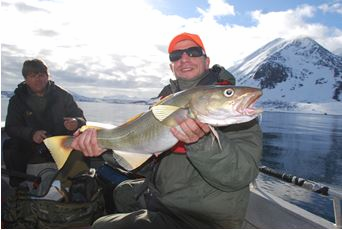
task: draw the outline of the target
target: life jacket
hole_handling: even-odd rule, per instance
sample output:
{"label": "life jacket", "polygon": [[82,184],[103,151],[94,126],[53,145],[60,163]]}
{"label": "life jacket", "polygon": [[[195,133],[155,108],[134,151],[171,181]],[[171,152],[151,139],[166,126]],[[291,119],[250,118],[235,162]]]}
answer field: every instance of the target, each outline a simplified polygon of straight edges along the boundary
{"label": "life jacket", "polygon": [[[217,64],[210,69],[209,70],[207,74],[196,86],[205,85],[235,85],[235,77],[228,71],[223,67]],[[180,141],[169,150],[174,153],[185,154],[186,152],[185,143]],[[166,86],[162,89],[162,90],[158,96],[161,99],[175,92],[172,92],[171,86],[170,84]]]}

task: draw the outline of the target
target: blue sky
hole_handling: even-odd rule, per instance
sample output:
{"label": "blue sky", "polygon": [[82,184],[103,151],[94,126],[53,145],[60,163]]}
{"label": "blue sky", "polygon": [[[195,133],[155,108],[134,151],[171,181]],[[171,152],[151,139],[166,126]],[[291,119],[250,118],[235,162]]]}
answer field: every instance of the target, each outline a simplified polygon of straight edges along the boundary
{"label": "blue sky", "polygon": [[[270,12],[290,10],[305,4],[318,6],[326,4],[341,4],[341,1],[313,0],[291,0],[287,1],[267,0],[229,0],[229,4],[233,5],[236,12],[234,16],[228,16],[217,19],[223,24],[228,23],[237,24],[245,26],[251,26],[256,25],[255,21],[251,20],[250,12],[257,10],[261,10],[265,13]],[[199,7],[204,9],[209,7],[208,1],[204,0],[194,0],[190,1],[178,0],[171,1],[163,0],[150,0],[149,2],[162,12],[166,14],[172,14],[181,15],[188,18],[200,16],[200,12],[193,10]],[[317,23],[322,23],[326,25],[333,26],[340,28],[342,27],[342,13],[334,12],[325,13],[321,11],[317,11],[314,17],[309,20],[309,21]],[[339,6],[339,10],[341,11],[341,6]]]}
{"label": "blue sky", "polygon": [[13,90],[23,79],[20,73],[23,61],[27,59],[40,58],[46,61],[50,69],[52,80],[67,89],[85,96],[99,97],[120,94],[142,97],[154,97],[172,76],[169,67],[167,52],[168,43],[177,34],[185,31],[199,34],[204,43],[212,65],[218,63],[228,68],[265,44],[279,37],[290,39],[300,36],[310,36],[333,53],[342,47],[342,0],[311,1],[307,0],[300,1],[252,0],[199,0],[193,1],[177,0],[26,0],[2,0],[1,5],[2,38],[1,69],[1,90]]}

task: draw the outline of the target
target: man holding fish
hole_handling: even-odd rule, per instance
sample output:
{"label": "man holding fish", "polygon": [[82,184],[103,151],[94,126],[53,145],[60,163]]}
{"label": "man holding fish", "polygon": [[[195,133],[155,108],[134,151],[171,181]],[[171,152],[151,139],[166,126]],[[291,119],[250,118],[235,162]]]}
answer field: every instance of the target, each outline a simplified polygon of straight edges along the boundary
{"label": "man holding fish", "polygon": [[[171,69],[177,80],[170,80],[170,84],[163,89],[159,96],[164,97],[185,90],[185,91],[152,107],[151,112],[157,121],[167,127],[177,143],[171,148],[163,152],[144,168],[146,180],[133,180],[124,181],[114,190],[114,198],[118,213],[107,215],[94,222],[93,228],[241,228],[246,212],[249,196],[249,185],[256,177],[258,173],[258,165],[262,152],[262,133],[256,117],[262,111],[250,107],[261,95],[261,91],[255,88],[230,86],[236,83],[234,77],[223,68],[217,65],[209,69],[210,59],[206,54],[204,46],[198,34],[182,33],[173,38],[168,48]],[[71,146],[75,149],[83,152],[85,156],[98,156],[105,151],[105,145],[98,139],[100,134],[94,129],[87,129],[83,133],[77,132]],[[175,99],[180,97],[191,98],[182,103],[185,99]]]}

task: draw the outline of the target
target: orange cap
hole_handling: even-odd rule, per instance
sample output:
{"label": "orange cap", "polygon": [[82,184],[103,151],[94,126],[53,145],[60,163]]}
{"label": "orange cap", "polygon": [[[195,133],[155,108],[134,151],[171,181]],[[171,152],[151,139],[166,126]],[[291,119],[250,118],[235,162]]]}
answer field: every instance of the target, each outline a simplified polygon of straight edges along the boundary
{"label": "orange cap", "polygon": [[193,34],[184,32],[174,37],[170,43],[169,47],[168,48],[168,53],[172,53],[170,52],[174,51],[174,46],[179,42],[185,40],[191,40],[197,44],[199,46],[205,51],[205,49],[201,39],[197,34]]}

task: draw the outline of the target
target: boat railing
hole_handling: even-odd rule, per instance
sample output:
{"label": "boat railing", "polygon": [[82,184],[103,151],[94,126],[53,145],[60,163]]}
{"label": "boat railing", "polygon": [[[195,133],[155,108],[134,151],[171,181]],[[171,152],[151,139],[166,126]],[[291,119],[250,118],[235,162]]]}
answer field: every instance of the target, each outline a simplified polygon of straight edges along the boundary
{"label": "boat railing", "polygon": [[[342,228],[342,219],[341,208],[342,192],[333,189],[326,186],[313,181],[308,180],[295,176],[281,172],[279,172],[275,170],[265,166],[260,166],[259,171],[263,173],[282,180],[283,181],[294,184],[312,192],[314,192],[324,196],[327,197],[332,200],[333,204],[334,215],[335,221],[335,227],[338,228]],[[253,186],[257,187],[256,183],[253,183]]]}

